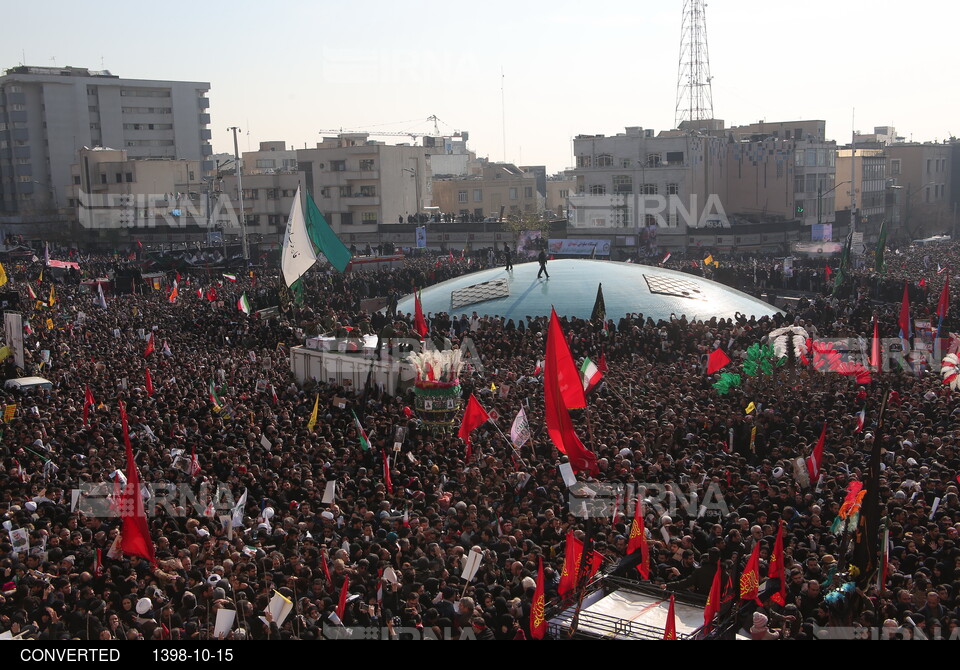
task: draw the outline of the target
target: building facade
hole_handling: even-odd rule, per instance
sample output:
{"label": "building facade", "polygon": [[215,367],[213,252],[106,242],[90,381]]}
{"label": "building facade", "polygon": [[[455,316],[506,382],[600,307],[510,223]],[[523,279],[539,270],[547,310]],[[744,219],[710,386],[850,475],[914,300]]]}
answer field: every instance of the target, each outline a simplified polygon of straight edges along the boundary
{"label": "building facade", "polygon": [[458,220],[482,221],[486,219],[499,220],[501,213],[505,217],[520,215],[538,215],[544,208],[545,201],[538,188],[538,171],[532,167],[520,168],[513,164],[484,162],[480,167],[480,174],[461,178],[435,178],[433,182],[433,202],[441,215],[452,215]]}
{"label": "building facade", "polygon": [[325,138],[312,149],[297,150],[297,164],[305,186],[330,225],[346,243],[369,240],[372,233],[375,239],[378,224],[406,222],[432,206],[431,149],[423,146],[393,145],[370,141],[367,133],[344,133],[334,137]]}
{"label": "building facade", "polygon": [[952,145],[945,143],[893,143],[886,148],[888,174],[891,188],[895,191],[894,198],[903,228],[902,239],[917,239],[950,232],[953,226],[953,214],[950,189],[953,169],[951,158],[953,154]]}
{"label": "building facade", "polygon": [[106,71],[93,71],[82,68],[67,68],[22,66],[6,70],[0,81],[0,215],[17,217],[65,208],[72,185],[72,166],[77,162],[78,152],[82,147],[113,147],[127,152],[127,159],[173,159],[200,162],[200,170],[212,169],[205,161],[211,154],[207,91],[209,83],[123,79]]}

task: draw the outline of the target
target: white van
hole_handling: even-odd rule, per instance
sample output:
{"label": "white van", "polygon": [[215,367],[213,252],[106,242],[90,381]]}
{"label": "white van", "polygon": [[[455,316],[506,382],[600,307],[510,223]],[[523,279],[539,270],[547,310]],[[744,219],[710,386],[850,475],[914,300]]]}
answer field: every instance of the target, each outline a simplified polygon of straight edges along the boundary
{"label": "white van", "polygon": [[4,389],[21,391],[40,390],[53,390],[53,383],[45,378],[33,376],[35,377],[26,377],[11,379],[7,380],[4,385]]}

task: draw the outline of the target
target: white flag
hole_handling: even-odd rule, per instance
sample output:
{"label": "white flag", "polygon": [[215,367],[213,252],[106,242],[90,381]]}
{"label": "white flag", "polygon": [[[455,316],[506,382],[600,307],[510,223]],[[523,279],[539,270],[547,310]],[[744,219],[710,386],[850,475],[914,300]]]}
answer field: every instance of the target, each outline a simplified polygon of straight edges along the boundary
{"label": "white flag", "polygon": [[247,491],[245,488],[244,492],[233,509],[232,514],[233,521],[232,522],[233,527],[241,527],[244,525],[243,520],[245,506],[247,502]]}
{"label": "white flag", "polygon": [[316,261],[316,257],[313,246],[308,234],[302,210],[300,190],[298,186],[293,202],[285,233],[282,254],[282,271],[285,283],[289,287],[311,268]]}
{"label": "white flag", "polygon": [[519,449],[521,446],[531,439],[530,426],[524,410],[522,407],[518,412],[512,425],[510,433],[511,439],[515,447]]}
{"label": "white flag", "polygon": [[102,284],[98,283],[97,285],[98,291],[98,295],[97,302],[102,308],[107,309],[107,304],[105,298],[104,292],[103,291]]}

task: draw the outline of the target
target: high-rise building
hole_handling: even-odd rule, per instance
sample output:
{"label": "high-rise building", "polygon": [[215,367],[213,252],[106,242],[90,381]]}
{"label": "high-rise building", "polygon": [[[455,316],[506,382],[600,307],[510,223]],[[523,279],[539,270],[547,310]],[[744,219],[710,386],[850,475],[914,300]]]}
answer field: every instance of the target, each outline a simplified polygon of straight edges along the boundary
{"label": "high-rise building", "polygon": [[93,71],[85,68],[20,66],[6,70],[0,81],[0,215],[7,221],[36,221],[36,215],[65,208],[73,182],[71,168],[78,160],[78,151],[84,147],[105,147],[125,151],[129,159],[170,159],[199,161],[204,172],[212,169],[207,91],[209,83],[123,79],[106,71]]}

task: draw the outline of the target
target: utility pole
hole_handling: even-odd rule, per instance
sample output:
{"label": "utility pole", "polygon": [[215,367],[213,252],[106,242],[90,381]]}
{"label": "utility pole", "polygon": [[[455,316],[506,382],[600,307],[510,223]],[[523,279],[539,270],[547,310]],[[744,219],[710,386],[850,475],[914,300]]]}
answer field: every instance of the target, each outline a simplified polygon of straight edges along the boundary
{"label": "utility pole", "polygon": [[240,222],[242,251],[245,264],[249,262],[249,250],[248,245],[243,197],[242,178],[242,167],[239,154],[237,133],[241,130],[235,126],[227,128],[233,132],[233,137],[235,152],[235,158],[236,170],[238,181],[238,190],[240,209],[239,224]]}

